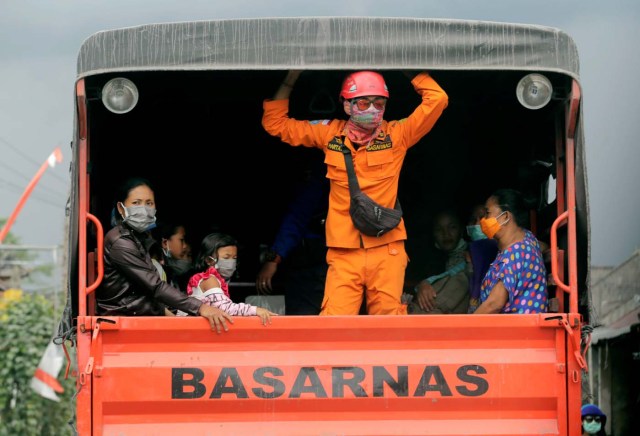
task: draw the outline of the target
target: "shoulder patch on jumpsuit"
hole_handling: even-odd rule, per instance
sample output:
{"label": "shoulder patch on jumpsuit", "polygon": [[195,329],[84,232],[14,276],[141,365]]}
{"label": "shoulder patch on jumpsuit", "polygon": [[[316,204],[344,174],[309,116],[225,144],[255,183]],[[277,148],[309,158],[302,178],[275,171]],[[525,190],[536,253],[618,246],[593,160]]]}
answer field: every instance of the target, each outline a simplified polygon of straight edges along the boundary
{"label": "shoulder patch on jumpsuit", "polygon": [[328,125],[330,122],[330,120],[328,119],[324,119],[322,120],[310,120],[309,123],[313,125],[318,124]]}

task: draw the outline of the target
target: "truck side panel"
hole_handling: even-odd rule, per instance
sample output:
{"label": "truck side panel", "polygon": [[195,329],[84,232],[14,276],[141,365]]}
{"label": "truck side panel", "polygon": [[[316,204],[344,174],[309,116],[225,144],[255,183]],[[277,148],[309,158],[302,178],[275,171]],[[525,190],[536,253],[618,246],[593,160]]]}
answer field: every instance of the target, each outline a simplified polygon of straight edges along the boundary
{"label": "truck side panel", "polygon": [[79,405],[93,408],[93,434],[117,435],[140,434],[376,434],[509,435],[524,434],[565,435],[567,381],[565,332],[557,315],[433,316],[388,317],[381,328],[380,317],[277,317],[269,327],[262,326],[256,317],[236,319],[229,332],[217,335],[209,330],[205,320],[198,318],[84,317],[84,325],[93,325],[92,404]]}

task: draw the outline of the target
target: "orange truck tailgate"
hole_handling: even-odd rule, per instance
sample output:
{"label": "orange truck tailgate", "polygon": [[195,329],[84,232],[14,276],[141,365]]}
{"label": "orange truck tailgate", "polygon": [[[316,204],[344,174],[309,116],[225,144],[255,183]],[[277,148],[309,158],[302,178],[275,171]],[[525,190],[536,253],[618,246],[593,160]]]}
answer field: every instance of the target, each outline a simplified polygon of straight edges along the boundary
{"label": "orange truck tailgate", "polygon": [[237,318],[228,332],[216,335],[202,318],[85,317],[81,323],[93,326],[90,355],[78,356],[85,373],[83,391],[78,395],[78,409],[92,408],[91,432],[97,435],[183,434],[284,435],[318,434],[363,435],[409,434],[468,435],[567,435],[567,395],[566,332],[561,323],[565,315],[539,315],[438,316],[276,317],[271,326],[262,326],[257,317]]}

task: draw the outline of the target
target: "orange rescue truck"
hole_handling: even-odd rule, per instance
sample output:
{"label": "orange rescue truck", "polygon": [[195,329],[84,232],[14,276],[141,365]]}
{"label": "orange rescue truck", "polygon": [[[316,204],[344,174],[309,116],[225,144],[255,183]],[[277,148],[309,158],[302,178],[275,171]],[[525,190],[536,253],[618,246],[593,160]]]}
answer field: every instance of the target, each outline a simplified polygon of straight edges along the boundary
{"label": "orange rescue truck", "polygon": [[[68,246],[69,299],[59,332],[77,348],[77,429],[80,435],[225,435],[391,435],[578,435],[580,428],[581,382],[586,369],[581,331],[588,321],[589,221],[578,53],[574,41],[561,30],[536,25],[414,18],[308,17],[239,19],[154,24],[98,32],[82,43],[77,64],[72,175]],[[103,235],[109,228],[115,188],[126,176],[141,175],[155,182],[159,220],[181,220],[198,242],[215,224],[241,240],[238,275],[230,285],[236,302],[253,292],[261,244],[270,242],[295,185],[298,170],[309,159],[323,158],[313,150],[289,147],[264,132],[261,121],[263,99],[271,97],[289,68],[304,70],[291,98],[290,116],[301,119],[327,119],[344,116],[337,96],[342,78],[352,70],[371,69],[383,72],[391,93],[386,119],[406,117],[420,101],[402,71],[429,70],[449,95],[449,106],[432,131],[409,151],[403,167],[399,191],[408,232],[407,251],[411,259],[406,277],[408,289],[419,279],[431,245],[429,218],[444,200],[453,199],[464,208],[485,200],[494,189],[511,186],[537,201],[530,214],[532,231],[550,246],[547,263],[553,312],[533,315],[279,316],[266,328],[254,317],[236,318],[228,333],[216,334],[202,317],[108,317],[95,314],[95,298],[103,276]]]}

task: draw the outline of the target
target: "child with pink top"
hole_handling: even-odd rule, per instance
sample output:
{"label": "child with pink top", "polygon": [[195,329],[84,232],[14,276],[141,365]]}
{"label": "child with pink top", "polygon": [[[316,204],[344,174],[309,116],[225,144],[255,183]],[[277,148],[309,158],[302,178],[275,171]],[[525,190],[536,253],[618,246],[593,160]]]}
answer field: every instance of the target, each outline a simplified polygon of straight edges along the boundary
{"label": "child with pink top", "polygon": [[237,241],[231,236],[220,233],[211,233],[203,239],[198,256],[195,263],[195,270],[200,272],[193,275],[190,279],[187,286],[187,294],[198,299],[211,306],[217,307],[230,315],[245,316],[256,316],[260,317],[264,325],[271,322],[270,317],[277,314],[263,308],[243,303],[234,303],[229,296],[227,280],[235,273],[237,258]]}

